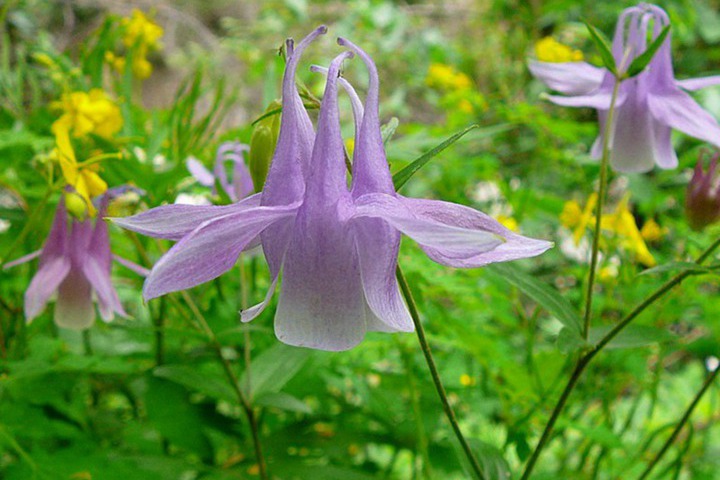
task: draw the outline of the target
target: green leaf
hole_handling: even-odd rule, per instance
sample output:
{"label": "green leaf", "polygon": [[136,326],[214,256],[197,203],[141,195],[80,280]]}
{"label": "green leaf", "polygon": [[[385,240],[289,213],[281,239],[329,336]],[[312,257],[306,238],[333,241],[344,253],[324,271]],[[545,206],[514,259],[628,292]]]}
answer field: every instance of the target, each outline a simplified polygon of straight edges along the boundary
{"label": "green leaf", "polygon": [[710,267],[703,266],[693,262],[670,262],[668,263],[642,271],[639,275],[650,275],[670,272],[674,272],[678,274],[689,272],[693,274],[718,273]]}
{"label": "green leaf", "polygon": [[474,124],[455,134],[429,151],[425,153],[398,172],[393,175],[393,182],[397,191],[421,168],[437,155],[472,130],[479,127],[479,125]]}
{"label": "green leaf", "polygon": [[556,340],[556,344],[559,351],[565,354],[569,354],[578,350],[587,348],[591,345],[581,337],[580,333],[564,326],[559,332]]}
{"label": "green leaf", "polygon": [[609,41],[604,34],[593,26],[586,22],[584,22],[590,34],[592,39],[599,51],[602,60],[605,67],[616,76],[618,75],[616,64],[612,52]]}
{"label": "green leaf", "polygon": [[650,62],[668,35],[670,30],[670,25],[666,25],[648,48],[640,55],[634,59],[628,68],[624,76],[630,78],[635,76],[642,72]]}
{"label": "green leaf", "polygon": [[[638,348],[660,343],[671,341],[676,337],[668,331],[657,327],[642,325],[635,325],[631,324],[626,327],[610,341],[605,348],[612,349]],[[588,339],[591,344],[597,344],[614,327],[610,326],[603,326],[599,327],[593,327],[589,329]]]}
{"label": "green leaf", "polygon": [[555,317],[569,330],[568,334],[575,334],[579,335],[581,331],[580,317],[568,300],[563,297],[557,290],[550,286],[525,273],[516,266],[505,263],[499,263],[486,267],[486,269],[516,287],[544,308]]}
{"label": "green leaf", "polygon": [[214,398],[235,403],[239,400],[233,388],[225,382],[220,381],[220,378],[216,378],[201,370],[198,366],[178,365],[165,365],[155,368],[154,373],[155,376],[163,378]]}
{"label": "green leaf", "polygon": [[[501,451],[493,445],[471,438],[467,439],[474,454],[486,479],[491,480],[506,480],[511,478],[511,473],[510,468]],[[460,462],[465,468],[468,474],[472,471],[463,450],[454,441],[453,449]]]}
{"label": "green leaf", "polygon": [[397,117],[392,117],[386,124],[382,125],[381,130],[381,135],[383,140],[383,144],[387,145],[395,133],[399,125],[399,121]]}
{"label": "green leaf", "polygon": [[312,414],[312,409],[307,404],[295,397],[286,393],[280,392],[268,393],[257,398],[255,398],[253,403],[260,406],[273,407],[283,410],[308,414]]}
{"label": "green leaf", "polygon": [[[251,370],[250,383],[253,397],[259,397],[265,394],[279,392],[302,368],[312,354],[312,350],[288,346],[283,344],[278,344],[263,353],[251,362]],[[239,384],[245,385],[248,380],[244,372]]]}

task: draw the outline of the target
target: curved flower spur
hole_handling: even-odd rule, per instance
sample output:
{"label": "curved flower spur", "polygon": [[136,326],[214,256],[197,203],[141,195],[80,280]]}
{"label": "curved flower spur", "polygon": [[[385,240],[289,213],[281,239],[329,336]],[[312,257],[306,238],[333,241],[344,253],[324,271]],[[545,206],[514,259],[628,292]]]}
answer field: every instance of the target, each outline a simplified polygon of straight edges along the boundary
{"label": "curved flower spur", "polygon": [[[647,172],[656,164],[663,169],[677,168],[678,160],[671,141],[671,130],[675,129],[720,147],[720,126],[714,118],[694,101],[684,90],[696,90],[709,86],[720,84],[720,76],[681,80],[674,79],[671,50],[671,37],[669,33],[645,70],[636,76],[623,81],[619,89],[611,137],[611,165],[617,171],[626,173]],[[600,159],[603,141],[604,127],[616,78],[613,73],[604,68],[598,68],[584,62],[555,63],[530,61],[529,66],[531,73],[552,89],[569,96],[548,96],[549,100],[559,105],[573,107],[589,107],[597,109],[601,131],[592,149],[592,156]],[[648,32],[655,39],[669,22],[669,18],[665,10],[653,5],[641,4],[623,11],[618,20],[612,44],[612,52],[617,65],[627,66],[647,49]]]}
{"label": "curved flower spur", "polygon": [[366,53],[343,38],[338,41],[361,57],[370,72],[370,85],[364,109],[351,86],[342,81],[352,100],[357,123],[352,186],[347,188],[343,144],[338,113],[337,88],[340,65],[354,53],[344,51],[330,64],[316,135],[293,82],[300,55],[308,43],[326,30],[322,26],[303,40],[289,56],[283,83],[283,113],[278,144],[260,200],[246,200],[226,207],[166,206],[115,222],[140,233],[180,240],[154,267],[143,290],[147,299],[213,279],[234,265],[240,252],[260,239],[273,281],[264,302],[242,313],[243,322],[254,319],[269,303],[281,269],[284,275],[275,318],[276,337],[288,344],[333,351],[346,350],[361,342],[366,331],[412,331],[413,325],[399,291],[395,274],[401,232],[416,240],[433,260],[454,267],[478,267],[489,263],[539,255],[552,244],[514,234],[481,212],[456,204],[432,200],[409,199],[395,193],[382,142],[378,110],[379,81],[375,65]]}

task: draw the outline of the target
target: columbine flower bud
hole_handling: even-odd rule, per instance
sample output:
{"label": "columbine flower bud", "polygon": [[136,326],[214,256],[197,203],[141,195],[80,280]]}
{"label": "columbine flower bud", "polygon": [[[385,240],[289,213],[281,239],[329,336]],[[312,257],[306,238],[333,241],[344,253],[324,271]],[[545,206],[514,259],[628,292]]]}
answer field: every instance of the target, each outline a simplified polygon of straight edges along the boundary
{"label": "columbine flower bud", "polygon": [[706,172],[703,168],[702,158],[698,160],[692,178],[689,183],[686,198],[686,213],[690,226],[695,230],[701,230],[707,226],[720,220],[720,176],[717,175],[717,168],[718,154],[714,155]]}
{"label": "columbine flower bud", "polygon": [[[256,124],[251,137],[249,157],[249,168],[255,190],[259,192],[263,188],[272,158],[277,143],[280,127],[280,115],[276,114],[271,114]],[[271,103],[266,110],[265,115],[282,107],[281,104],[276,100]]]}

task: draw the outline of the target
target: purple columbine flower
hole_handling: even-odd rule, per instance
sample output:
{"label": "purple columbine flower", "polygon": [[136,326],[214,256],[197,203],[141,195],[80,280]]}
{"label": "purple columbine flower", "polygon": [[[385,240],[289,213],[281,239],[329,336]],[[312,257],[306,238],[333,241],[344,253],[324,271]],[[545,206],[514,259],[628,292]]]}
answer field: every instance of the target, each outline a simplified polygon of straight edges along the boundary
{"label": "purple columbine flower", "polygon": [[[684,90],[696,90],[720,83],[720,76],[681,80],[674,79],[671,52],[671,35],[669,34],[644,71],[633,78],[623,81],[619,89],[611,137],[611,164],[615,170],[626,173],[649,172],[655,164],[664,169],[677,168],[678,160],[671,142],[671,130],[675,129],[720,147],[720,126],[714,118],[694,101]],[[553,63],[530,61],[529,68],[534,75],[553,89],[568,96],[549,96],[550,100],[559,105],[574,107],[591,107],[598,110],[601,133],[592,148],[592,157],[601,158],[603,131],[616,79],[610,71],[581,62]],[[612,53],[621,70],[646,50],[649,31],[652,27],[652,38],[656,38],[669,22],[668,13],[655,5],[641,4],[623,11],[618,20],[612,46]]]}
{"label": "purple columbine flower", "polygon": [[720,176],[717,170],[718,158],[719,154],[714,154],[706,171],[704,171],[702,158],[698,159],[692,178],[688,185],[686,196],[686,213],[690,226],[695,230],[701,230],[707,226],[720,220]]}
{"label": "purple columbine flower", "polygon": [[[125,313],[111,281],[111,255],[107,224],[99,218],[94,223],[89,219],[81,221],[75,219],[69,220],[63,199],[58,205],[51,229],[42,249],[7,264],[6,269],[29,261],[39,256],[39,268],[26,291],[24,303],[25,315],[28,323],[41,314],[51,297],[56,294],[54,321],[60,327],[79,330],[87,329],[93,324],[96,317],[92,299],[97,301],[101,318],[108,323],[117,314],[125,318]],[[116,261],[141,274],[148,274],[145,269],[115,256]],[[107,206],[105,200],[100,208],[101,216]]]}
{"label": "purple columbine flower", "polygon": [[283,270],[282,286],[275,318],[276,337],[288,344],[333,351],[346,350],[360,343],[367,331],[412,331],[413,324],[400,293],[395,276],[401,232],[416,240],[433,260],[455,267],[478,267],[489,263],[539,255],[552,244],[514,234],[483,213],[460,205],[440,201],[405,198],[395,193],[381,137],[378,109],[379,81],[373,61],[361,50],[343,39],[338,42],[360,55],[370,71],[370,86],[364,109],[351,86],[342,81],[353,101],[357,136],[355,144],[352,187],[347,187],[337,99],[338,74],[343,61],[354,54],[346,51],[334,59],[330,66],[316,133],[296,89],[294,77],[301,53],[325,28],[318,28],[295,48],[288,44],[289,55],[283,83],[283,113],[277,148],[262,193],[226,207],[163,206],[131,218],[115,219],[122,226],[145,234],[181,240],[154,266],[143,290],[147,299],[213,279],[234,265],[240,252],[260,239],[273,280],[264,302],[241,313],[243,321],[250,321],[266,307]]}
{"label": "purple columbine flower", "polygon": [[[214,168],[211,173],[198,159],[190,158],[186,161],[188,169],[192,175],[201,185],[212,188],[216,194],[216,182],[220,185],[231,200],[235,202],[252,194],[254,190],[252,179],[244,159],[244,153],[250,149],[247,145],[235,141],[223,143],[217,150]],[[232,179],[228,178],[227,163],[231,165]]]}

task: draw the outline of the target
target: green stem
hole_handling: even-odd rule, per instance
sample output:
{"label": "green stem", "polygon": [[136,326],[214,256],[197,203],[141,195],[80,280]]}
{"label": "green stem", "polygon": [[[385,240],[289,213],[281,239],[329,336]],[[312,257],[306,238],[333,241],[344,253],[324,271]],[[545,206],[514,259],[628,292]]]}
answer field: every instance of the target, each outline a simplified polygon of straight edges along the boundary
{"label": "green stem", "polygon": [[164,333],[164,327],[167,303],[164,297],[160,299],[160,304],[158,308],[154,319],[155,333],[155,360],[156,366],[160,366],[164,364],[165,355],[164,348],[165,342]]}
{"label": "green stem", "polygon": [[583,339],[588,339],[592,310],[593,292],[599,253],[599,243],[601,235],[601,227],[603,206],[606,194],[608,179],[608,167],[610,150],[609,147],[612,134],[612,125],[616,102],[620,84],[620,80],[616,80],[615,82],[604,128],[603,145],[600,172],[600,180],[599,184],[595,215],[595,222],[593,239],[591,260],[587,285],[586,298],[583,325]]}
{"label": "green stem", "polygon": [[396,274],[400,288],[407,303],[409,311],[413,321],[419,342],[427,363],[432,378],[443,407],[444,412],[477,478],[481,480],[487,480],[486,476],[482,470],[459,426],[456,417],[447,397],[446,392],[441,380],[424,331],[415,302],[407,282],[399,265],[397,266]]}
{"label": "green stem", "polygon": [[247,397],[240,386],[238,377],[233,370],[228,359],[223,355],[221,346],[214,332],[209,325],[197,306],[194,301],[187,292],[183,290],[180,293],[183,299],[190,309],[199,325],[207,336],[210,344],[221,363],[224,371],[229,380],[247,417],[251,430],[256,457],[258,464],[260,477],[264,480],[268,480],[269,478],[266,465],[261,446],[257,418],[253,408]]}
{"label": "green stem", "polygon": [[678,423],[672,433],[659,452],[655,456],[637,480],[644,480],[651,472],[675,441],[683,428],[688,421],[694,410],[703,396],[720,373],[720,368],[716,368],[706,379],[702,386]]}
{"label": "green stem", "polygon": [[[606,347],[610,342],[616,336],[646,309],[689,276],[695,272],[688,270],[677,275],[660,287],[630,312],[609,332],[593,347],[579,359],[561,395],[552,412],[539,441],[526,466],[521,480],[528,480],[539,457],[547,443],[553,431],[554,426],[568,399],[585,369],[596,355]],[[696,259],[695,263],[702,264],[720,245],[720,238],[714,242]]]}

